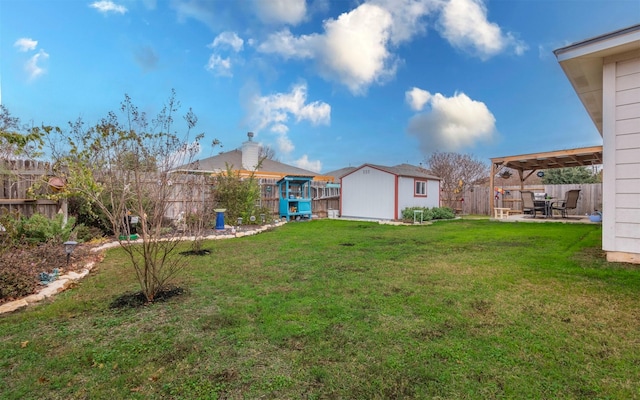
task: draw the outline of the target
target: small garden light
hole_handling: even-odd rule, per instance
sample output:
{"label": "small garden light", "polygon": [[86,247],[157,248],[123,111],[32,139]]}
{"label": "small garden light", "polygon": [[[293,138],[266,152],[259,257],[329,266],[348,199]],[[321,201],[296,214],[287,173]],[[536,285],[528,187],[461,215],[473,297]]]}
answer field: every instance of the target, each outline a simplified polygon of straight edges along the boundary
{"label": "small garden light", "polygon": [[239,228],[242,223],[242,217],[238,217],[237,220],[237,225]]}
{"label": "small garden light", "polygon": [[264,224],[266,220],[266,218],[265,214],[261,213],[260,216],[261,220],[261,224]]}
{"label": "small garden light", "polygon": [[65,246],[65,251],[67,259],[67,263],[66,261],[67,267],[68,267],[70,261],[70,257],[75,248],[78,243],[79,242],[73,241],[67,241],[62,244]]}

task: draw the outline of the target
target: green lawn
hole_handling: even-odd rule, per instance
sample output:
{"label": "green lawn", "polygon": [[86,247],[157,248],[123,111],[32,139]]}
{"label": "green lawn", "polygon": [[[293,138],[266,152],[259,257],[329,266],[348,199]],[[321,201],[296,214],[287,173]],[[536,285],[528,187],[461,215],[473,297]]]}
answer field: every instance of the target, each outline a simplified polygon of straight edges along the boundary
{"label": "green lawn", "polygon": [[238,398],[289,398],[348,399],[431,398],[463,399],[512,398],[608,398],[621,399],[640,398],[640,267],[606,263],[600,250],[601,229],[600,225],[502,223],[485,220],[460,220],[421,226],[391,226],[372,223],[325,220],[291,224],[256,236],[205,243],[212,255],[190,258],[189,266],[177,283],[189,291],[166,302],[135,309],[111,309],[110,303],[125,292],[138,290],[121,250],[112,250],[90,276],[52,301],[0,318],[0,397],[4,399]]}

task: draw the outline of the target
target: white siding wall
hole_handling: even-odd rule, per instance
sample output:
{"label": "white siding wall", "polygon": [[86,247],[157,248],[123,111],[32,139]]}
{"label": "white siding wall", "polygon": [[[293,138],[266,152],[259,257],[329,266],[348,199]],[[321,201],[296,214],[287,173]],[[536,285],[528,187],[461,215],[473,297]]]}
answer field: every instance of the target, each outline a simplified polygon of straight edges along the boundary
{"label": "white siding wall", "polygon": [[341,195],[341,215],[345,217],[370,218],[377,219],[394,219],[395,191],[395,175],[371,167],[365,166],[342,178]]}
{"label": "white siding wall", "polygon": [[623,57],[613,60],[605,61],[603,72],[603,106],[604,110],[603,133],[605,153],[604,158],[604,172],[603,193],[605,205],[603,223],[603,249],[612,252],[640,253],[640,53],[636,52],[631,59]]}
{"label": "white siding wall", "polygon": [[427,197],[415,197],[414,194],[415,189],[414,184],[416,178],[400,177],[399,180],[398,217],[401,218],[401,213],[403,209],[410,207],[439,207],[439,186],[438,181],[431,180],[427,180]]}

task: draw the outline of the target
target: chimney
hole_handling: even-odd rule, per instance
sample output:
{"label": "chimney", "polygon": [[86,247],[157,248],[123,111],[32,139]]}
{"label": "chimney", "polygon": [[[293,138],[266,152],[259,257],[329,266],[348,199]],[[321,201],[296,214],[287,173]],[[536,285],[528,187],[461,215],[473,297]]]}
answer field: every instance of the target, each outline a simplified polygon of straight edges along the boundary
{"label": "chimney", "polygon": [[255,170],[258,165],[259,161],[259,155],[260,145],[252,140],[254,133],[249,131],[247,134],[248,138],[249,139],[242,144],[242,168],[251,171]]}

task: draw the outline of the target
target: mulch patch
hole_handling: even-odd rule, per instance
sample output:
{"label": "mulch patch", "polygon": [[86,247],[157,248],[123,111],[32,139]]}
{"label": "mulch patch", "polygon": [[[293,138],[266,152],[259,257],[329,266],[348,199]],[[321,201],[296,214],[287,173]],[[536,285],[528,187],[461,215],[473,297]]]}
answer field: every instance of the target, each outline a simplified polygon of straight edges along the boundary
{"label": "mulch patch", "polygon": [[[145,306],[149,304],[144,294],[140,291],[136,292],[126,293],[118,297],[113,301],[111,303],[109,307],[113,309],[132,308],[137,308]],[[186,289],[175,286],[170,286],[159,291],[156,295],[153,301],[154,303],[163,302],[180,295],[186,293]]]}
{"label": "mulch patch", "polygon": [[198,256],[202,256],[211,254],[211,251],[207,249],[203,249],[199,250],[192,250],[184,251],[179,253],[180,255],[189,256],[193,255]]}

